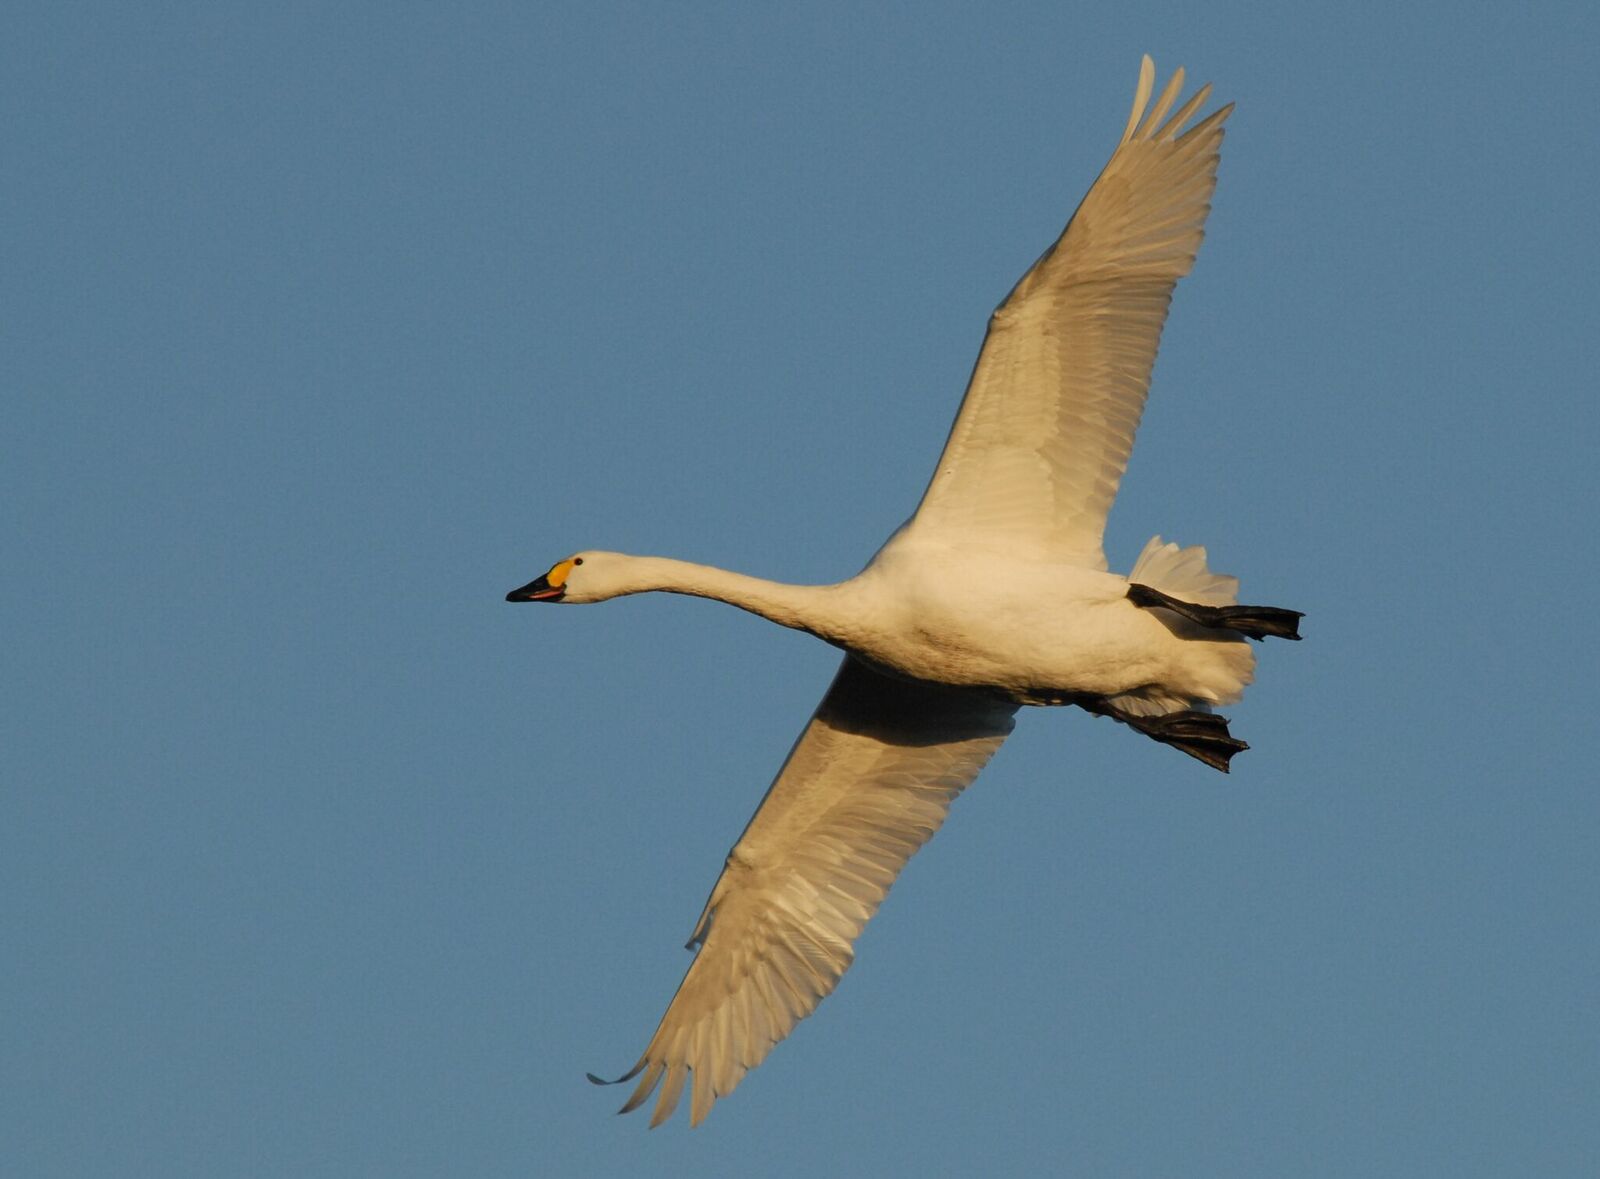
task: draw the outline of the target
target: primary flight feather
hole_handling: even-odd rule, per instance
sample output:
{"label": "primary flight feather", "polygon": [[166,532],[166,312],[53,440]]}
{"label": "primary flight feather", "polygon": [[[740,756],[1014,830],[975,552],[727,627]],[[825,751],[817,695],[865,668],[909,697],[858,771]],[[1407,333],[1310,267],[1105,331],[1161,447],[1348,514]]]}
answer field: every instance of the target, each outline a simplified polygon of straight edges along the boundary
{"label": "primary flight feather", "polygon": [[1105,521],[1132,447],[1173,287],[1194,263],[1214,187],[1227,105],[1190,124],[1210,94],[1205,86],[1174,112],[1184,78],[1180,68],[1150,106],[1155,66],[1144,57],[1131,116],[1116,150],[1063,232],[997,308],[943,453],[916,513],[853,579],[833,585],[791,586],[676,560],[586,550],[562,560],[507,600],[584,603],[655,590],[715,598],[817,636],[846,652],[835,679],[725,863],[689,941],[696,957],[643,1053],[624,1080],[640,1077],[623,1113],[657,1096],[651,1126],[670,1118],[687,1087],[694,1125],[833,989],[853,958],[853,944],[910,856],[938,829],[954,797],[971,782],[1011,731],[1018,706],[1072,704],[1123,723],[1223,771],[1244,745],[1211,708],[1236,701],[1253,676],[1254,657],[1246,638],[1298,638],[1298,612],[1235,604],[1236,580],[1209,571],[1204,550],[1151,540],[1126,578],[1107,571],[1101,544]]}

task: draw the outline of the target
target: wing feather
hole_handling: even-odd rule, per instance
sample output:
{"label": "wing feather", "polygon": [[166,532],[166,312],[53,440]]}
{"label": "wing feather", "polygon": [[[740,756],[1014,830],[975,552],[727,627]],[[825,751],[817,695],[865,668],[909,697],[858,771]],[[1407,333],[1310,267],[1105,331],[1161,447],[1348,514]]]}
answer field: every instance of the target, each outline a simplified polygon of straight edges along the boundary
{"label": "wing feather", "polygon": [[1011,730],[1015,705],[982,693],[884,677],[848,657],[728,859],[689,942],[698,952],[639,1063],[622,1080],[644,1073],[621,1112],[637,1109],[660,1087],[650,1125],[670,1119],[689,1079],[691,1125],[701,1122],[716,1099],[725,1096],[832,990],[853,960],[853,944],[910,856],[939,828],[954,797],[971,782]]}
{"label": "wing feather", "polygon": [[1173,288],[1194,263],[1214,189],[1224,122],[1233,107],[1222,107],[1179,134],[1211,94],[1206,85],[1166,119],[1182,88],[1184,73],[1178,69],[1147,112],[1155,71],[1147,55],[1124,137],[1057,242],[1027,272],[991,318],[987,336],[943,454],[910,529],[927,536],[989,544],[1024,544],[1062,560],[1104,569],[1101,538],[1139,423]]}

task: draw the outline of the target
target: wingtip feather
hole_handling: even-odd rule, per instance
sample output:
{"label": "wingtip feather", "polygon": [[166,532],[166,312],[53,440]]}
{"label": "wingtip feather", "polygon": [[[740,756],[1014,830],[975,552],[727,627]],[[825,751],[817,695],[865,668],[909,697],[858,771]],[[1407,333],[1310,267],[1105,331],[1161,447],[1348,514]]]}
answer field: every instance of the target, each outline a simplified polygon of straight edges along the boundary
{"label": "wingtip feather", "polygon": [[1129,120],[1121,141],[1125,143],[1130,139],[1140,123],[1153,88],[1155,73],[1155,67],[1150,54],[1143,54],[1139,79]]}
{"label": "wingtip feather", "polygon": [[585,1073],[586,1077],[591,1083],[601,1086],[608,1086],[623,1083],[631,1080],[643,1070],[647,1062],[646,1058],[642,1057],[629,1071],[615,1079],[607,1080],[592,1073]]}
{"label": "wingtip feather", "polygon": [[686,1065],[676,1064],[667,1070],[665,1079],[648,1127],[654,1129],[667,1121],[675,1111],[681,1097],[683,1087],[689,1071]]}
{"label": "wingtip feather", "polygon": [[1211,94],[1212,85],[1207,82],[1155,132],[1153,138],[1158,141],[1169,141],[1180,131],[1183,125],[1195,113]]}
{"label": "wingtip feather", "polygon": [[651,1063],[649,1068],[634,1091],[617,1113],[621,1114],[631,1112],[647,1100],[659,1081],[665,1065],[659,1060]]}
{"label": "wingtip feather", "polygon": [[1181,135],[1175,142],[1179,145],[1204,134],[1211,129],[1219,126],[1231,115],[1236,105],[1230,102],[1214,111]]}
{"label": "wingtip feather", "polygon": [[1153,131],[1163,120],[1181,91],[1186,75],[1185,69],[1180,66],[1172,75],[1137,133],[1140,139],[1151,139]]}
{"label": "wingtip feather", "polygon": [[706,1068],[695,1069],[691,1081],[690,1124],[691,1129],[699,1126],[708,1114],[716,1098],[711,1076]]}

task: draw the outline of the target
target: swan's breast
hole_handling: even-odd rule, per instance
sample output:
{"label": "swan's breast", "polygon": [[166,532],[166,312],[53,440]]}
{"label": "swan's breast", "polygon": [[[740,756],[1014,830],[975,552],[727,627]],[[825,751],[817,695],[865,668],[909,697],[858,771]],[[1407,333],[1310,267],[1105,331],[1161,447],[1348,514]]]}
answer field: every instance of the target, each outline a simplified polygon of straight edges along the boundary
{"label": "swan's breast", "polygon": [[842,643],[869,659],[914,677],[953,684],[992,686],[1016,692],[1039,687],[1115,692],[1153,672],[1166,629],[1126,600],[1126,580],[1109,573],[1067,566],[1007,563],[941,554],[939,558],[920,562],[901,560],[871,569],[860,578],[859,629]]}

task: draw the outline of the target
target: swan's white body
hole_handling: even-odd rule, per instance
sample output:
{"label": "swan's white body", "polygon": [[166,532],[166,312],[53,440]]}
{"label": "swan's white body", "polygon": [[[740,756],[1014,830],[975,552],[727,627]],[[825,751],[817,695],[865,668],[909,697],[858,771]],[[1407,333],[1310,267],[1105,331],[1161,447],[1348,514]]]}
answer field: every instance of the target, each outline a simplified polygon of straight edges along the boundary
{"label": "swan's white body", "polygon": [[[1240,638],[1219,634],[1193,635],[1128,602],[1129,577],[1057,560],[1031,559],[1015,550],[957,547],[923,539],[909,528],[896,534],[857,577],[831,586],[784,585],[683,561],[591,551],[578,554],[585,564],[568,579],[564,602],[588,602],[639,592],[666,591],[716,599],[821,638],[880,671],[933,683],[994,690],[1019,703],[1039,702],[1041,694],[1080,694],[1132,700],[1157,699],[1171,707],[1233,703],[1250,680],[1254,653]],[[1231,601],[1231,596],[1208,598],[1190,589],[1190,600]]]}
{"label": "swan's white body", "polygon": [[[831,586],[791,586],[665,558],[584,551],[509,597],[581,603],[650,590],[712,597],[815,635],[847,652],[838,675],[728,859],[690,940],[699,952],[637,1067],[645,1075],[624,1110],[635,1108],[661,1086],[652,1126],[670,1116],[691,1076],[694,1124],[830,991],[852,959],[852,944],[905,862],[941,823],[952,798],[968,785],[1011,730],[1017,706],[1088,696],[1108,700],[1125,714],[1160,715],[1235,701],[1252,678],[1253,651],[1231,631],[1201,629],[1128,600],[1130,579],[1106,571],[1100,536],[1133,442],[1173,285],[1192,266],[1213,190],[1226,107],[1183,131],[1210,91],[1205,87],[1164,123],[1183,84],[1180,69],[1146,116],[1154,75],[1146,56],[1130,121],[1116,152],[1063,233],[997,309],[944,453],[917,512],[857,577]],[[1237,583],[1207,570],[1202,548],[1181,549],[1154,539],[1141,556],[1130,578],[1192,603],[1231,604]]]}

